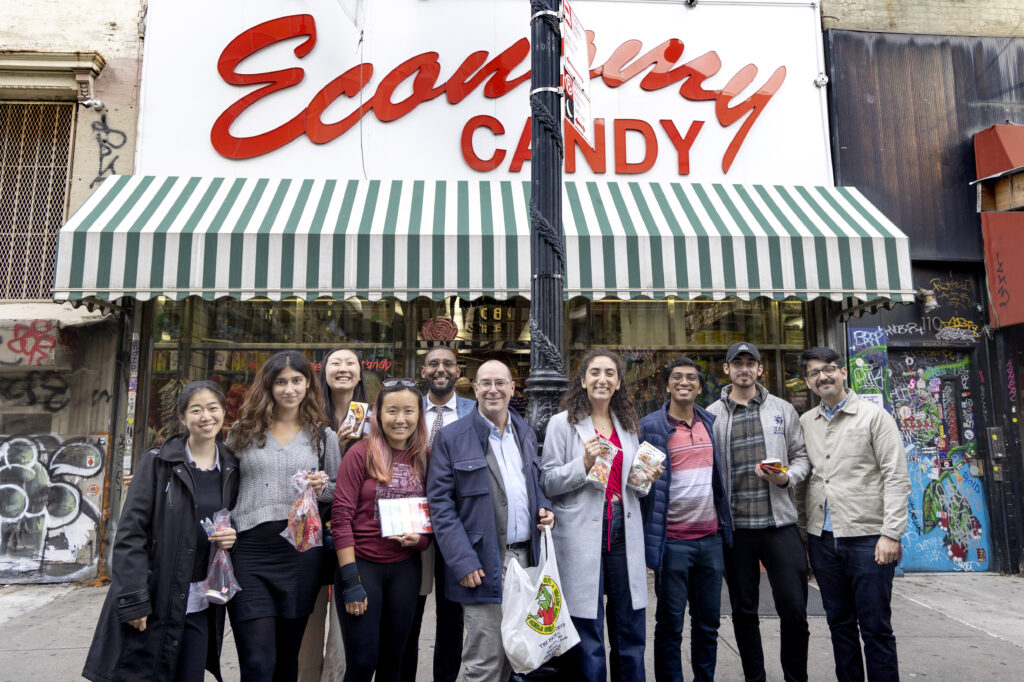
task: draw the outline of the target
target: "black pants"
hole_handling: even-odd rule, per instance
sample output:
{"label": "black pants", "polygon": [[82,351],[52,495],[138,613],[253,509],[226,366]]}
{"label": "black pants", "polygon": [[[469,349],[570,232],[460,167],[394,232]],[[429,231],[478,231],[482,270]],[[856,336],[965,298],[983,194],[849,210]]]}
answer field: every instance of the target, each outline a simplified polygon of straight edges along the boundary
{"label": "black pants", "polygon": [[371,562],[357,558],[356,563],[367,598],[366,613],[353,615],[346,612],[339,582],[335,587],[338,598],[334,601],[339,613],[346,658],[345,682],[370,682],[376,672],[375,682],[400,682],[403,654],[413,623],[421,577],[421,564],[418,555],[400,562],[387,564]]}
{"label": "black pants", "polygon": [[[461,666],[464,629],[462,604],[446,599],[444,591],[445,573],[447,568],[441,555],[435,545],[434,582],[434,590],[436,617],[435,640],[433,659],[433,682],[455,682],[458,677]],[[418,663],[418,643],[427,596],[423,595],[418,598],[413,624],[403,656],[401,675],[401,682],[415,682]]]}
{"label": "black pants", "polygon": [[308,616],[293,619],[270,617],[256,618],[233,624],[242,682],[293,682],[297,681],[298,655],[308,618]]}
{"label": "black pants", "polygon": [[182,637],[178,665],[175,678],[176,682],[203,682],[205,678],[205,670],[210,642],[211,632],[215,631],[213,620],[216,616],[216,609],[224,610],[224,606],[213,605],[202,611],[186,615],[184,631]]}
{"label": "black pants", "polygon": [[806,615],[808,571],[804,548],[796,524],[781,527],[752,530],[738,529],[734,531],[732,548],[725,548],[725,577],[728,584],[734,631],[746,681],[764,681],[766,677],[758,615],[760,573],[759,562],[763,564],[771,587],[775,608],[780,620],[781,649],[780,659],[785,681],[806,682],[809,632]]}

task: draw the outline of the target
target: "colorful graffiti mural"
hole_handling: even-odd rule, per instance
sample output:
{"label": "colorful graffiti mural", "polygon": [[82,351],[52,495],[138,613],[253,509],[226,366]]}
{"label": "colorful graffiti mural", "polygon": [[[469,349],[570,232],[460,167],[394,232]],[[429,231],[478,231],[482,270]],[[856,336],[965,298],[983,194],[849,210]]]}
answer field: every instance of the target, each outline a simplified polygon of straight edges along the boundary
{"label": "colorful graffiti mural", "polygon": [[891,407],[888,400],[888,373],[887,330],[879,326],[871,328],[850,329],[848,333],[849,347],[849,385],[861,397],[884,407],[891,412]]}
{"label": "colorful graffiti mural", "polygon": [[970,387],[970,363],[966,353],[947,350],[889,351],[889,403],[903,436],[912,488],[909,500],[908,528],[903,540],[903,569],[910,571],[980,571],[989,569],[989,520],[978,468],[974,401]]}
{"label": "colorful graffiti mural", "polygon": [[108,443],[106,434],[65,440],[53,433],[26,436],[0,436],[0,582],[41,582],[74,580],[92,577],[97,567],[100,519],[99,504],[102,491],[102,478]]}

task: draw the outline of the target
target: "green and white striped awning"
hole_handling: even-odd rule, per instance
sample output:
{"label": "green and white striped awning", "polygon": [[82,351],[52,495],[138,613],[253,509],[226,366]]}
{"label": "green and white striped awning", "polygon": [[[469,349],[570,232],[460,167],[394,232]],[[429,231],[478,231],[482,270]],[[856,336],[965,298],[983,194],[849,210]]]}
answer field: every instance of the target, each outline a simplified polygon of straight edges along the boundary
{"label": "green and white striped awning", "polygon": [[[530,296],[529,183],[504,181],[300,180],[192,177],[117,176],[106,179],[60,231],[54,298],[58,300],[204,296],[208,298],[336,298],[495,297]],[[847,188],[630,182],[565,182],[563,205],[567,297],[665,298],[814,298],[909,301],[913,300],[908,239],[856,190]]]}

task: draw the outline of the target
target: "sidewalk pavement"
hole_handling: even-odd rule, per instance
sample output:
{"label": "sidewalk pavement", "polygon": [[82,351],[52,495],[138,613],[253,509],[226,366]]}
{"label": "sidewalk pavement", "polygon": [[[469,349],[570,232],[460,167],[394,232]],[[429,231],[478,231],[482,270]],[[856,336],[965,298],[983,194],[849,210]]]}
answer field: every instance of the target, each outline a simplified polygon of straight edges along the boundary
{"label": "sidewalk pavement", "polygon": [[[983,574],[910,574],[894,581],[894,625],[900,657],[902,679],[927,678],[934,680],[1021,680],[1024,661],[1024,577]],[[106,589],[61,585],[36,586],[18,585],[0,587],[0,681],[40,680],[50,682],[78,680]],[[823,616],[810,619],[809,680],[835,680],[827,625]],[[729,618],[723,618],[720,639],[717,680],[742,680],[741,666]],[[762,631],[769,680],[782,680],[777,655],[779,641],[777,619],[762,618]],[[418,680],[429,680],[434,626],[432,603],[429,599],[422,631]],[[225,642],[222,670],[226,681],[239,679],[234,644],[229,630]],[[647,679],[653,679],[652,646],[654,609],[648,608]],[[688,658],[688,633],[684,633],[684,659]],[[684,662],[686,679],[690,680],[689,663]]]}

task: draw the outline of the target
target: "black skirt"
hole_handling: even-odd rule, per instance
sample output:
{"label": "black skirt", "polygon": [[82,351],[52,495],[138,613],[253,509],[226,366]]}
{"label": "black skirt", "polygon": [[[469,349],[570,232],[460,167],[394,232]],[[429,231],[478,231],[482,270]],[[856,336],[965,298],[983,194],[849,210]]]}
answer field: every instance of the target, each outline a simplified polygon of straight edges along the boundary
{"label": "black skirt", "polygon": [[264,617],[294,618],[307,617],[312,611],[320,589],[324,550],[321,546],[299,553],[280,533],[287,527],[284,520],[264,523],[238,534],[235,549],[230,553],[236,577],[242,589],[228,603],[228,612],[233,623]]}

